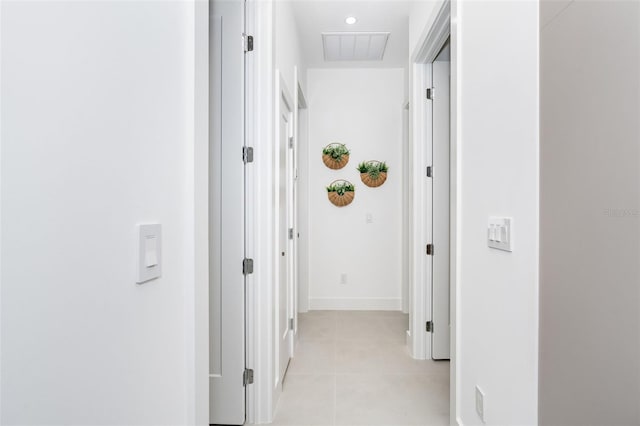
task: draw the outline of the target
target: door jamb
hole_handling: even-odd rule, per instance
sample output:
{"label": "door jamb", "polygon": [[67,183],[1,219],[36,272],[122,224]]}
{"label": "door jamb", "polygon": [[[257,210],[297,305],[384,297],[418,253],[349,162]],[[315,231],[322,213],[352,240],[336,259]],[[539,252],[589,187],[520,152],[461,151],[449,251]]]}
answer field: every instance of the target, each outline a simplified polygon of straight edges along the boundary
{"label": "door jamb", "polygon": [[[276,152],[273,165],[274,171],[274,183],[276,198],[274,202],[276,212],[273,224],[275,230],[274,247],[274,253],[280,252],[279,239],[281,231],[279,218],[281,214],[285,213],[287,226],[292,222],[289,216],[290,206],[288,205],[290,200],[289,195],[290,188],[287,175],[285,171],[286,201],[285,212],[280,211],[279,197],[280,177],[280,117],[281,111],[280,104],[282,100],[290,107],[290,121],[287,132],[292,136],[295,110],[295,104],[287,85],[278,69],[275,69],[275,102],[274,107],[275,115],[274,128],[275,132],[274,141]],[[291,289],[290,263],[291,253],[286,261],[285,271],[280,271],[279,266],[280,258],[276,256],[274,267],[275,275],[273,283],[274,305],[274,314],[273,318],[275,352],[274,367],[278,373],[274,378],[275,393],[279,394],[282,387],[279,376],[280,362],[279,344],[281,339],[279,326],[280,292],[280,277],[283,272],[287,280],[286,287]],[[291,357],[293,334],[290,335],[289,351]],[[287,237],[286,247],[291,247]],[[287,312],[293,308],[292,306],[287,306]],[[287,300],[287,304],[291,303],[290,296]]]}
{"label": "door jamb", "polygon": [[450,137],[451,145],[450,168],[450,222],[451,230],[450,253],[450,301],[451,334],[450,395],[450,424],[460,424],[457,408],[460,398],[458,366],[458,355],[461,349],[458,339],[459,310],[458,287],[460,280],[459,262],[460,256],[460,193],[460,167],[461,163],[459,119],[460,113],[458,78],[459,52],[458,43],[459,31],[456,21],[458,2],[454,0],[443,0],[436,8],[411,57],[413,109],[410,119],[412,119],[413,180],[414,184],[412,230],[413,266],[412,271],[413,293],[412,344],[411,348],[414,358],[430,358],[430,347],[424,327],[426,315],[431,309],[425,278],[430,276],[430,267],[424,252],[424,247],[429,236],[425,227],[427,182],[424,177],[427,160],[424,148],[426,142],[430,142],[430,132],[425,131],[431,105],[425,102],[425,92],[431,69],[428,65],[436,56],[447,39],[450,38],[451,58],[451,117]]}
{"label": "door jamb", "polygon": [[271,422],[274,410],[274,395],[273,388],[275,371],[273,367],[275,357],[273,319],[274,295],[272,287],[275,280],[275,263],[277,259],[272,242],[276,236],[273,228],[275,201],[273,158],[275,154],[274,123],[275,112],[273,106],[274,90],[273,22],[274,18],[273,0],[246,0],[245,31],[254,37],[254,50],[246,58],[246,108],[247,124],[246,133],[249,146],[254,146],[254,162],[247,172],[247,196],[254,202],[247,206],[247,256],[254,259],[254,272],[251,276],[251,282],[247,281],[247,321],[246,328],[247,368],[254,369],[254,384],[247,387],[247,423],[258,424]]}

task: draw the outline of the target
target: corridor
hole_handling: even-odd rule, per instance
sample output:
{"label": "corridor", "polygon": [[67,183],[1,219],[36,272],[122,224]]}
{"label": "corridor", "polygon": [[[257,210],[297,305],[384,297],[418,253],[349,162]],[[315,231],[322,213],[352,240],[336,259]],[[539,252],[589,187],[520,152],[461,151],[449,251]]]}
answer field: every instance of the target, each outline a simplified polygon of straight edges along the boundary
{"label": "corridor", "polygon": [[408,315],[393,311],[312,311],[299,316],[299,328],[295,357],[291,360],[274,420],[274,425],[394,425],[449,425],[449,361],[416,361],[409,356],[405,343]]}

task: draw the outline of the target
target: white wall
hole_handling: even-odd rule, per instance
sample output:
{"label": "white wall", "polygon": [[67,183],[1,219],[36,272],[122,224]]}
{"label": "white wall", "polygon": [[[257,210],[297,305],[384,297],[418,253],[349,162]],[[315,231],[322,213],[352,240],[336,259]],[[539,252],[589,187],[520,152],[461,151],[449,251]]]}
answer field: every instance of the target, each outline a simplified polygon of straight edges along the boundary
{"label": "white wall", "polygon": [[[185,292],[192,284],[193,259],[189,259],[192,238],[189,199],[190,148],[193,119],[193,26],[189,2],[2,2],[2,134],[1,193],[2,213],[2,424],[185,424],[187,399],[185,311]],[[163,278],[142,285],[136,284],[136,223],[159,222],[163,227]]]}
{"label": "white wall", "polygon": [[443,1],[441,0],[416,0],[410,2],[409,23],[409,55],[412,55],[425,32],[429,27],[427,26],[428,22]]}
{"label": "white wall", "polygon": [[290,93],[293,95],[295,91],[294,70],[295,65],[299,68],[299,78],[304,89],[306,80],[306,70],[304,67],[296,22],[291,1],[279,1],[277,0],[273,2],[274,8],[275,59],[275,67],[280,71]]}
{"label": "white wall", "polygon": [[[461,1],[457,3],[458,71],[458,140],[461,158],[460,171],[461,224],[458,294],[459,344],[459,414],[462,424],[469,425],[482,423],[475,411],[475,385],[485,392],[485,423],[497,425],[537,423],[538,235],[538,1],[515,2]],[[512,253],[487,248],[487,222],[490,215],[511,216],[514,220]]]}
{"label": "white wall", "polygon": [[[543,1],[541,5],[541,199],[540,304],[540,425],[573,425],[596,424],[623,425],[640,424],[640,295],[639,291],[640,225],[640,127],[637,120],[640,115],[640,2],[583,1],[561,2]],[[597,96],[584,89],[595,86],[599,87]]]}
{"label": "white wall", "polygon": [[[455,345],[454,378],[455,421],[464,425],[483,424],[475,409],[475,385],[484,391],[485,424],[537,424],[538,235],[538,2],[531,0],[509,2],[452,0],[452,15],[452,100],[457,117],[452,129],[458,162],[457,179],[458,212],[456,265]],[[494,215],[514,217],[514,251],[510,253],[489,249],[486,242],[488,217]],[[432,25],[435,9],[428,15],[415,9],[410,20],[413,34],[419,33],[414,27],[422,22],[424,35]]]}
{"label": "white wall", "polygon": [[[310,242],[309,259],[311,309],[401,309],[402,157],[402,113],[404,94],[404,69],[310,69],[308,73],[309,133],[309,204]],[[359,162],[368,160],[386,161],[389,166],[388,180],[380,188],[369,188],[361,182],[356,166]],[[333,141],[345,143],[351,151],[351,158],[345,168],[337,171],[327,168],[321,160],[322,147]],[[326,186],[336,179],[347,179],[356,185],[355,199],[351,205],[339,208],[330,203],[327,197]],[[348,283],[341,286],[339,277],[343,273],[347,274]],[[373,223],[366,224],[366,213],[372,213]]]}

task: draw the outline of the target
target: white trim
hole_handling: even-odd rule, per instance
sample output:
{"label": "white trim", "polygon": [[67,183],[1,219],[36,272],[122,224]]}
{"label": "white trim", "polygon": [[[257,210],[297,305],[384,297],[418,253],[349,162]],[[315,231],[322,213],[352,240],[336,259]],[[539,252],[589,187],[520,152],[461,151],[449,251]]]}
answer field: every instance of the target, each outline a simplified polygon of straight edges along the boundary
{"label": "white trim", "polygon": [[425,167],[431,163],[424,145],[429,143],[429,133],[425,131],[425,124],[423,118],[430,114],[430,105],[425,102],[424,91],[427,86],[425,81],[426,75],[424,66],[420,64],[412,64],[413,94],[413,108],[410,115],[412,134],[412,152],[410,157],[413,161],[412,166],[412,194],[410,194],[412,205],[411,229],[410,234],[411,241],[410,245],[412,258],[410,276],[411,300],[410,313],[411,311],[410,327],[412,339],[410,350],[413,357],[417,359],[425,359],[430,352],[428,337],[424,329],[424,324],[430,316],[430,304],[428,299],[426,278],[430,276],[430,264],[425,254],[425,248],[429,240],[429,229],[425,226],[430,214],[426,201],[428,196],[427,191],[431,188],[427,184],[425,173]]}
{"label": "white trim", "polygon": [[[458,327],[460,314],[459,305],[460,259],[461,211],[460,170],[461,160],[459,120],[460,116],[460,95],[457,83],[459,78],[460,54],[458,46],[460,28],[458,26],[459,0],[443,0],[432,15],[411,56],[412,72],[411,90],[415,105],[412,115],[414,173],[413,215],[412,219],[414,242],[414,252],[412,273],[414,291],[414,309],[420,309],[419,303],[415,303],[416,297],[425,302],[424,310],[425,316],[430,312],[430,298],[424,285],[424,277],[429,276],[428,263],[422,251],[423,247],[420,238],[428,236],[423,223],[426,216],[424,197],[426,193],[423,162],[426,156],[423,147],[431,132],[425,132],[425,118],[428,116],[430,105],[424,101],[424,94],[431,77],[429,63],[434,59],[448,37],[450,37],[451,55],[451,127],[450,131],[451,149],[451,203],[450,207],[451,229],[450,263],[451,297],[450,315],[451,321],[450,416],[450,424],[462,424],[457,409],[460,399],[458,355],[460,350]],[[411,332],[413,355],[417,358],[430,353],[429,343],[426,334],[421,329],[420,333]],[[410,325],[413,330],[423,326],[425,317],[420,318],[419,311],[413,311],[419,315],[414,315]]]}
{"label": "white trim", "polygon": [[247,170],[247,196],[254,201],[247,208],[247,256],[254,259],[254,273],[247,278],[247,366],[254,369],[254,384],[247,387],[247,423],[260,424],[272,422],[273,414],[273,385],[275,372],[272,367],[274,355],[273,338],[273,293],[275,253],[271,243],[275,236],[273,228],[274,205],[273,168],[274,138],[273,125],[274,121],[273,98],[274,91],[273,64],[273,0],[246,0],[246,32],[254,36],[254,51],[246,56],[247,135],[247,139],[254,148],[254,162]]}
{"label": "white trim", "polygon": [[[298,127],[296,135],[296,146],[298,150],[298,205],[299,211],[298,218],[298,229],[300,236],[298,243],[298,249],[299,263],[297,313],[303,313],[309,311],[309,284],[310,280],[309,271],[309,243],[310,239],[309,216],[309,154],[309,111],[303,89],[300,81],[298,81],[297,89],[298,91],[298,108],[296,112],[296,123]],[[301,200],[305,200],[304,204]]]}
{"label": "white trim", "polygon": [[[280,219],[283,215],[287,216],[285,222],[288,228],[291,224],[290,211],[290,184],[287,171],[287,164],[285,164],[285,212],[280,211],[280,188],[282,184],[280,177],[280,157],[281,145],[280,122],[282,113],[281,102],[285,103],[288,109],[289,121],[287,132],[287,141],[292,132],[294,102],[286,83],[279,69],[275,69],[275,99],[274,109],[275,113],[274,120],[274,160],[273,165],[274,177],[274,208],[273,227],[274,231],[273,249],[276,254],[274,261],[274,284],[272,288],[274,305],[273,319],[274,339],[274,362],[273,367],[277,373],[274,379],[274,410],[282,390],[282,384],[280,380],[280,351],[281,333],[279,320],[280,312],[280,280],[282,272],[280,268],[280,237],[285,230],[280,229]],[[285,261],[286,287],[291,290],[291,278],[290,273],[291,255]],[[293,344],[290,334],[289,356],[292,356]],[[287,250],[292,246],[289,240],[285,235]],[[290,297],[287,297],[287,304],[290,305]],[[292,306],[287,306],[287,314]],[[285,149],[288,150],[288,141]]]}
{"label": "white trim", "polygon": [[426,64],[434,59],[449,35],[450,29],[450,0],[443,0],[434,10],[411,56],[411,101],[414,107],[410,111],[410,127],[412,138],[410,157],[414,160],[411,165],[412,173],[412,194],[410,194],[412,209],[412,215],[410,223],[410,248],[412,254],[410,260],[410,314],[411,339],[409,349],[412,356],[417,359],[430,359],[430,341],[424,327],[425,323],[431,316],[431,294],[429,290],[432,283],[425,281],[431,277],[431,265],[424,253],[425,247],[431,238],[431,228],[425,225],[431,221],[431,210],[427,208],[427,201],[431,195],[431,186],[426,184],[425,167],[431,163],[430,153],[423,148],[430,143],[430,132],[426,131],[424,118],[431,115],[431,105],[425,101],[425,89],[430,86],[431,70]]}
{"label": "white trim", "polygon": [[460,7],[459,0],[451,0],[451,19],[450,37],[451,85],[450,99],[451,107],[450,122],[451,158],[450,175],[451,201],[450,212],[451,224],[450,271],[451,289],[450,298],[451,302],[450,309],[451,326],[450,373],[450,423],[459,425],[463,424],[458,409],[461,399],[460,375],[458,358],[461,351],[459,328],[461,311],[460,306],[460,295],[461,269],[460,265],[461,251],[461,212],[462,208],[461,193],[461,169],[462,165],[461,156],[461,103],[459,86],[462,57],[459,44],[462,29],[458,24],[460,20]]}
{"label": "white trim", "polygon": [[193,283],[193,287],[186,286],[185,295],[185,319],[187,346],[186,360],[187,364],[187,383],[186,396],[187,402],[186,425],[209,425],[209,310],[208,201],[209,183],[208,179],[209,167],[208,163],[209,137],[209,3],[194,0],[190,9],[193,20],[193,49],[190,53],[194,68],[192,85],[194,90],[192,101],[193,109],[193,132],[191,136],[193,143],[189,155],[193,160],[189,186],[193,188],[188,203],[193,206],[192,221],[189,225],[194,233],[191,243],[194,266],[193,275],[187,279]]}
{"label": "white trim", "polygon": [[292,287],[293,291],[293,308],[292,315],[294,320],[293,333],[294,333],[293,346],[291,352],[292,358],[295,350],[295,337],[298,331],[299,287],[300,286],[299,271],[300,258],[299,253],[299,216],[300,194],[298,170],[299,168],[299,116],[300,100],[303,95],[300,86],[299,70],[298,66],[294,66],[293,119],[293,148],[292,165],[294,174],[292,183],[293,197],[293,204],[292,209],[293,215],[291,227],[293,228],[293,251],[292,255],[293,265],[293,283]]}
{"label": "white trim", "polygon": [[446,40],[450,31],[450,1],[446,0],[435,10],[423,35],[412,56],[412,95],[414,108],[410,114],[412,134],[412,176],[413,182],[411,230],[412,264],[411,276],[412,290],[411,318],[410,325],[412,340],[410,348],[413,357],[417,359],[430,359],[430,340],[424,328],[425,322],[431,318],[431,263],[424,253],[426,244],[431,241],[431,229],[428,225],[431,220],[431,210],[427,208],[431,193],[431,185],[429,185],[425,175],[425,167],[431,164],[431,152],[424,147],[431,145],[431,132],[427,131],[425,118],[431,116],[431,104],[425,100],[425,89],[431,86],[431,67],[427,64],[434,59]]}
{"label": "white trim", "polygon": [[402,307],[402,298],[312,298],[310,301],[310,310],[372,310],[395,311],[400,311]]}
{"label": "white trim", "polygon": [[417,42],[415,49],[411,54],[411,63],[425,64],[433,61],[439,52],[444,43],[449,36],[451,31],[451,0],[439,0],[440,6],[435,8],[434,11],[425,27],[425,29]]}

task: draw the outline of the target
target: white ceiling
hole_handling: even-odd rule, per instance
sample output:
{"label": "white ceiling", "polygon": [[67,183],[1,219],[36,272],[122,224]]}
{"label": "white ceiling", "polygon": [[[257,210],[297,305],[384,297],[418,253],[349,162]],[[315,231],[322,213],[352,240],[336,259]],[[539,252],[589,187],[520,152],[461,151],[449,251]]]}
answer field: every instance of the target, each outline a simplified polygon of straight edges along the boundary
{"label": "white ceiling", "polygon": [[[395,67],[406,67],[409,59],[408,47],[409,41],[409,17],[410,2],[401,0],[370,0],[348,1],[316,0],[294,0],[292,4],[293,10],[297,25],[300,42],[306,64],[310,68]],[[324,56],[322,38],[322,32],[390,32],[383,61],[325,61]],[[358,21],[352,25],[345,24],[345,18],[349,16],[355,16]]]}

